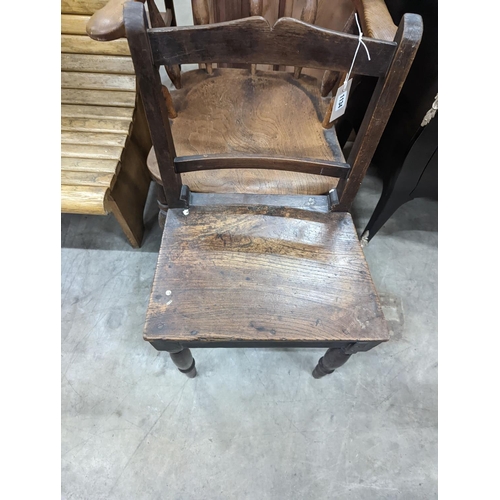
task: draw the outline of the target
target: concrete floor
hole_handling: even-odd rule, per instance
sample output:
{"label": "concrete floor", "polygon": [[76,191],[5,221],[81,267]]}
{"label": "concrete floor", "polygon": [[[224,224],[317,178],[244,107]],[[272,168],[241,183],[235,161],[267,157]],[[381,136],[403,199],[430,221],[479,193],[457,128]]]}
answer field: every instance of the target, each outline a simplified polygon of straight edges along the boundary
{"label": "concrete floor", "polygon": [[[310,374],[324,349],[220,349],[194,350],[199,376],[191,381],[177,371],[166,353],[159,353],[142,340],[142,329],[160,241],[153,197],[147,208],[148,229],[142,249],[132,250],[113,217],[62,215],[62,496],[66,499],[249,499],[253,500],[324,499],[437,499],[437,202],[416,199],[401,208],[364,250],[373,276],[393,332],[391,341],[366,353],[357,354],[334,374],[317,381]],[[371,175],[366,178],[352,211],[359,232],[364,228],[381,192],[381,182]]]}

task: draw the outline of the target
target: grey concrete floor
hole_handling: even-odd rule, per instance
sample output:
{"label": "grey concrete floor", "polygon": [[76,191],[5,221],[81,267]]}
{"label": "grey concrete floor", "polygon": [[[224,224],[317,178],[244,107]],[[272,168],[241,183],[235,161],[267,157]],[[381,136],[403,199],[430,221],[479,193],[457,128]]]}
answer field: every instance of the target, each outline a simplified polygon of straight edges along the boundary
{"label": "grey concrete floor", "polygon": [[[147,231],[142,249],[132,250],[113,217],[62,215],[62,496],[66,499],[361,499],[437,499],[437,202],[416,199],[402,207],[364,250],[393,333],[391,341],[368,352],[357,354],[334,374],[316,381],[310,373],[324,349],[216,349],[194,350],[199,376],[191,380],[179,373],[166,353],[159,353],[142,340],[142,329],[160,241],[153,196],[147,206]],[[358,231],[362,231],[381,193],[381,182],[370,174],[365,180],[352,210]]]}

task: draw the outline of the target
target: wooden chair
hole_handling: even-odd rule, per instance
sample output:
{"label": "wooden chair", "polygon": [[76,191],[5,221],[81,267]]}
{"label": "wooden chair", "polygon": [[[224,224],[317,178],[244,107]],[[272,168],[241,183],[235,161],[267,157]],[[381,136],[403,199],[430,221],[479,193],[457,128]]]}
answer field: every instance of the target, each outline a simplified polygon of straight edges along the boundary
{"label": "wooden chair", "polygon": [[[381,307],[348,210],[356,194],[412,62],[422,34],[421,17],[405,14],[393,42],[363,38],[371,56],[370,62],[361,52],[354,62],[353,73],[378,77],[378,83],[347,161],[336,140],[334,127],[325,131],[320,125],[328,108],[308,78],[295,79],[286,72],[209,68],[219,61],[235,64],[310,67],[343,73],[349,70],[358,42],[358,36],[331,31],[289,18],[281,18],[272,27],[260,16],[230,22],[177,28],[148,28],[144,6],[133,2],[125,4],[124,19],[129,45],[157,159],[158,171],[168,209],[143,336],[158,350],[168,351],[180,371],[193,378],[196,374],[190,347],[329,347],[312,374],[318,379],[342,365],[354,353],[368,350],[389,338]],[[183,76],[184,88],[173,100],[160,81],[158,66],[200,63],[205,68]]]}
{"label": "wooden chair", "polygon": [[140,247],[143,235],[143,211],[151,180],[146,165],[146,157],[151,147],[151,141],[141,103],[137,98],[134,70],[126,40],[122,39],[100,44],[88,37],[85,27],[92,14],[106,5],[105,0],[63,0],[61,8],[61,86],[61,120],[61,212],[68,213],[103,215],[111,212],[115,216],[133,247]]}

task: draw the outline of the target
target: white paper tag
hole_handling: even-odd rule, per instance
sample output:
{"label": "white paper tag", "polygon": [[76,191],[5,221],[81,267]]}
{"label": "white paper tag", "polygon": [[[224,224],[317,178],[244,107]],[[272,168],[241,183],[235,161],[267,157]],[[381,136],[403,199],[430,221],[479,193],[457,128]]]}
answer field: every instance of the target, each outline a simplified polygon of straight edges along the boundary
{"label": "white paper tag", "polygon": [[329,122],[331,122],[338,118],[344,114],[346,109],[348,98],[352,81],[352,79],[349,79],[346,85],[340,86],[337,91],[331,113]]}

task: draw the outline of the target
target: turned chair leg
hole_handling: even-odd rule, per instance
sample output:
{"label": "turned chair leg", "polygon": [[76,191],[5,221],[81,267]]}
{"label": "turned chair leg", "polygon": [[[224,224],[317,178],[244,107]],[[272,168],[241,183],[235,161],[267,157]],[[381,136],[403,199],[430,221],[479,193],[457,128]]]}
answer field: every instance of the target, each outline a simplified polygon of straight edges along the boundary
{"label": "turned chair leg", "polygon": [[179,352],[173,353],[171,351],[170,356],[175,365],[178,367],[179,371],[187,375],[187,377],[192,378],[196,377],[197,372],[196,371],[195,362],[192,356],[190,349],[185,348]]}
{"label": "turned chair leg", "polygon": [[326,375],[334,372],[338,368],[347,362],[351,355],[344,353],[342,349],[338,348],[329,348],[325,354],[319,361],[312,374],[314,378],[318,379]]}

